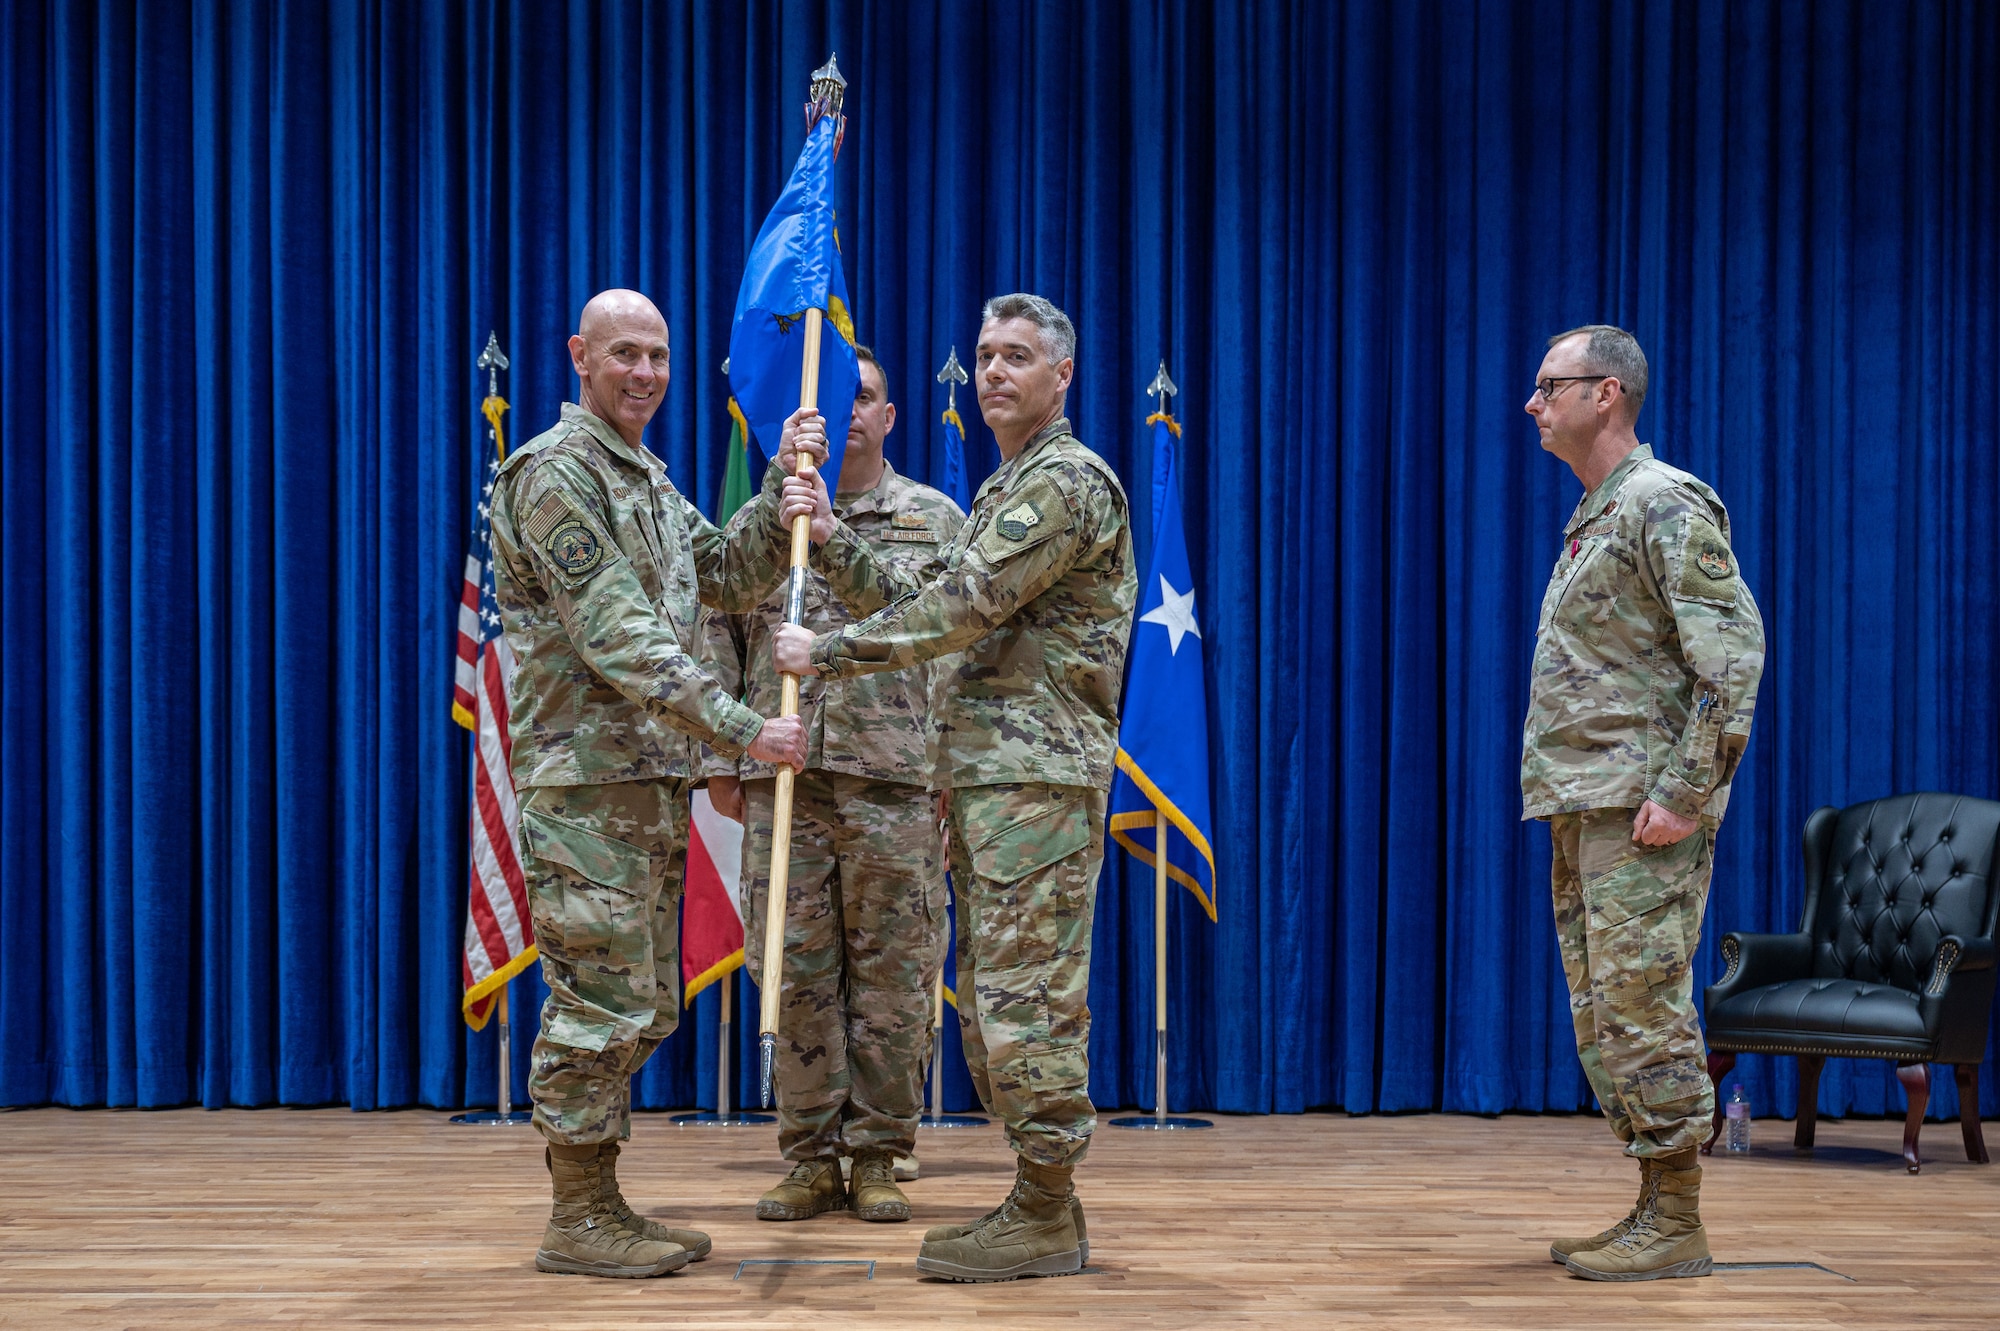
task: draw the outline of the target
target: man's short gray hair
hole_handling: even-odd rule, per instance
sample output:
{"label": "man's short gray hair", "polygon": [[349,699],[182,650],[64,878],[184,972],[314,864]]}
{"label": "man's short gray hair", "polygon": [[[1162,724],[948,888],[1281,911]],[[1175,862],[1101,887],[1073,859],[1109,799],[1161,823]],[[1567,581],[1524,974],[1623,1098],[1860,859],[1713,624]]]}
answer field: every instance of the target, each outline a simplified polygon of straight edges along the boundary
{"label": "man's short gray hair", "polygon": [[1037,326],[1044,351],[1051,364],[1074,358],[1077,339],[1075,329],[1068,317],[1053,303],[1042,297],[1028,293],[1013,293],[987,300],[982,311],[982,323],[998,319],[1023,318]]}
{"label": "man's short gray hair", "polygon": [[1602,323],[1573,328],[1549,338],[1547,346],[1551,348],[1572,337],[1588,334],[1588,341],[1584,350],[1585,368],[1588,372],[1617,378],[1626,397],[1630,400],[1632,417],[1636,419],[1648,391],[1649,381],[1647,360],[1634,334],[1618,327]]}

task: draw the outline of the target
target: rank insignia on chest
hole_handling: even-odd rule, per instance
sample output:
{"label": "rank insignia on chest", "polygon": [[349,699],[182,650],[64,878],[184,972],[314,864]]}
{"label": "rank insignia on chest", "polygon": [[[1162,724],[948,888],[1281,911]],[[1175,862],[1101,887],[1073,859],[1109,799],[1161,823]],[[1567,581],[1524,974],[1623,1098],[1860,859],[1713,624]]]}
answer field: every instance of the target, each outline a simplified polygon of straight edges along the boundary
{"label": "rank insignia on chest", "polygon": [[1732,573],[1732,563],[1728,550],[1715,544],[1704,544],[1697,556],[1697,565],[1708,578],[1719,581],[1729,578]]}
{"label": "rank insignia on chest", "polygon": [[1026,538],[1030,530],[1042,522],[1042,515],[1031,500],[1024,500],[1001,513],[995,525],[1000,535],[1011,541],[1020,541]]}
{"label": "rank insignia on chest", "polygon": [[550,536],[546,547],[552,561],[567,574],[576,575],[588,572],[599,564],[603,557],[603,547],[594,533],[580,521],[572,519],[559,525]]}

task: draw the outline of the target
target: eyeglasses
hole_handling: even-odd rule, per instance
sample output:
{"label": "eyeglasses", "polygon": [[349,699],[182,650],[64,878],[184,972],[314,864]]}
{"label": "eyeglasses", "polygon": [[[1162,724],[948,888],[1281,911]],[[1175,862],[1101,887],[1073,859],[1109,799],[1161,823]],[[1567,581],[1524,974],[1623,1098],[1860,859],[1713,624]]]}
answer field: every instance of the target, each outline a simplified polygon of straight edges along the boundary
{"label": "eyeglasses", "polygon": [[1616,376],[1606,374],[1544,378],[1537,383],[1536,388],[1544,402],[1551,402],[1559,395],[1560,386],[1575,382],[1596,381]]}

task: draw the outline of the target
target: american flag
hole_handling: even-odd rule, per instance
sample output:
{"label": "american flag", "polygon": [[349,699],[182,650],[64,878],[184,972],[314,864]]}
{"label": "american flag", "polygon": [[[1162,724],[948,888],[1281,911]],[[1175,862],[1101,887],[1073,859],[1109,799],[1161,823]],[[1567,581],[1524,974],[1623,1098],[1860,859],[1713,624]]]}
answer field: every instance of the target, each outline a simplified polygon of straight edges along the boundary
{"label": "american flag", "polygon": [[476,1031],[486,1024],[500,987],[537,958],[520,855],[520,818],[510,772],[511,742],[508,727],[508,685],[515,665],[500,626],[491,553],[491,505],[505,445],[500,419],[508,404],[493,392],[481,405],[491,428],[487,435],[481,496],[475,511],[461,594],[453,716],[474,734],[473,795],[470,823],[471,850],[468,911],[463,948],[463,1016]]}

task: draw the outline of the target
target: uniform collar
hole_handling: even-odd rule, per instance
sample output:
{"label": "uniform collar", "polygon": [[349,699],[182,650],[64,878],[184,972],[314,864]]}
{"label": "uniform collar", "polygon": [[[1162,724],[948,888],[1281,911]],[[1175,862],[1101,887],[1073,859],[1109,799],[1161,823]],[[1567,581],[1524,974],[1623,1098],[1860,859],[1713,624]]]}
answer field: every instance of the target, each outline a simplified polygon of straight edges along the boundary
{"label": "uniform collar", "polygon": [[895,507],[893,489],[898,476],[891,463],[884,457],[882,473],[875,486],[835,503],[836,514],[843,519],[863,513],[893,511]]}
{"label": "uniform collar", "polygon": [[978,490],[981,496],[989,489],[1004,490],[1011,478],[1026,466],[1029,460],[1050,441],[1072,433],[1070,420],[1065,415],[1052,422],[1034,435],[1016,456],[996,470]]}
{"label": "uniform collar", "polygon": [[613,454],[651,473],[664,472],[664,465],[648,449],[632,447],[610,424],[575,403],[565,402],[561,409],[561,419],[566,423],[574,423],[589,432]]}
{"label": "uniform collar", "polygon": [[1649,444],[1641,443],[1625,456],[1601,482],[1581,499],[1565,529],[1566,536],[1581,526],[1604,513],[1611,505],[1628,477],[1640,462],[1652,459],[1653,453]]}

